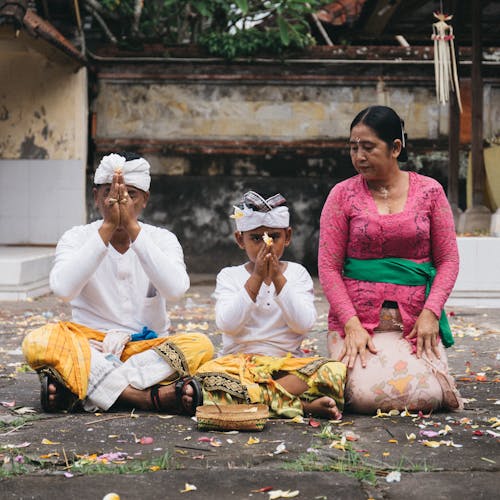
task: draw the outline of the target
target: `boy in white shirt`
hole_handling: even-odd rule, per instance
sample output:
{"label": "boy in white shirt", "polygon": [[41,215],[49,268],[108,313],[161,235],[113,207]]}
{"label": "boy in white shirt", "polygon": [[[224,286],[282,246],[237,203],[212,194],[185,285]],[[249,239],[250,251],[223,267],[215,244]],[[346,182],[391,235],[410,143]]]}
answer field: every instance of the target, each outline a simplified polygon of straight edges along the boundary
{"label": "boy in white shirt", "polygon": [[235,239],[239,247],[246,252],[249,261],[243,265],[225,268],[219,273],[215,292],[216,304],[216,325],[223,333],[222,356],[203,365],[196,373],[203,383],[206,405],[212,400],[218,403],[263,403],[268,405],[273,415],[292,418],[298,415],[312,415],[333,419],[340,419],[343,405],[343,392],[346,368],[343,364],[319,357],[306,358],[300,348],[302,341],[316,320],[312,279],[306,269],[299,264],[280,260],[286,247],[290,244],[292,231],[289,222],[289,212],[284,198],[279,194],[267,199],[250,190],[232,215],[236,223]]}

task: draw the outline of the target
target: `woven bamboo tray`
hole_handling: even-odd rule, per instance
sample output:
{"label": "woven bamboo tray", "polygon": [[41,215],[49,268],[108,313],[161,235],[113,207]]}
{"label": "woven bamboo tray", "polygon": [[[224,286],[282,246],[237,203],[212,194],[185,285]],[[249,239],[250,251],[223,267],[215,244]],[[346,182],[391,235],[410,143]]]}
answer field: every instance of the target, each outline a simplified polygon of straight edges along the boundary
{"label": "woven bamboo tray", "polygon": [[198,407],[196,411],[196,417],[199,430],[212,430],[227,431],[232,430],[255,431],[262,431],[269,417],[268,406],[261,404],[256,404],[252,405],[246,404],[234,404],[232,405],[203,405]]}

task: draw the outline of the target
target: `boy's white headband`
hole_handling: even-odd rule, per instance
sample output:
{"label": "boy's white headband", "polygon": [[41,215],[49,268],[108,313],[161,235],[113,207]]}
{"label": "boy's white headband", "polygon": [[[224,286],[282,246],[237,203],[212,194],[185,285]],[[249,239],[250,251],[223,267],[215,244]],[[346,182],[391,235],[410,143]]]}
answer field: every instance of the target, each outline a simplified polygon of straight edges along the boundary
{"label": "boy's white headband", "polygon": [[244,194],[242,205],[234,207],[234,212],[230,217],[235,219],[236,225],[238,231],[247,231],[262,226],[273,228],[289,228],[290,218],[288,207],[282,205],[287,202],[280,193],[266,199],[254,191],[250,191]]}

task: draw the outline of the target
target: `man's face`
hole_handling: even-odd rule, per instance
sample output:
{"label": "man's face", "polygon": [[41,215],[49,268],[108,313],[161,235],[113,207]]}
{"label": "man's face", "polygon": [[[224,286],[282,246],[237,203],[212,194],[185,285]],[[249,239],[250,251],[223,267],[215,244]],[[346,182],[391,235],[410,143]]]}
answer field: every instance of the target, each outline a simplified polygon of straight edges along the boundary
{"label": "man's face", "polygon": [[[131,185],[126,185],[126,186],[130,200],[133,204],[134,212],[137,219],[140,215],[146,206],[149,198],[149,192],[145,192]],[[104,212],[104,204],[109,195],[111,184],[103,184],[94,188],[94,202],[102,216]]]}

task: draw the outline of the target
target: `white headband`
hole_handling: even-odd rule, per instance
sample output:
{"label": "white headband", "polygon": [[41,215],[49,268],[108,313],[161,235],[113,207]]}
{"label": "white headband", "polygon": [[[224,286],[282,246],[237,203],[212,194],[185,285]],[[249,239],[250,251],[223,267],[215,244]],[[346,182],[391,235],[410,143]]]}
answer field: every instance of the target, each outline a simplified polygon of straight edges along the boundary
{"label": "white headband", "polygon": [[117,169],[121,168],[125,184],[135,187],[144,191],[149,191],[151,179],[150,174],[150,164],[143,158],[136,159],[128,161],[122,156],[118,154],[113,153],[103,157],[95,173],[94,182],[96,185],[112,183],[113,175]]}
{"label": "white headband", "polygon": [[251,230],[261,226],[272,228],[285,228],[289,227],[290,217],[288,207],[284,206],[279,206],[266,212],[255,211],[244,204],[243,209],[235,206],[234,214],[230,216],[235,219],[236,226],[237,230],[242,232]]}

